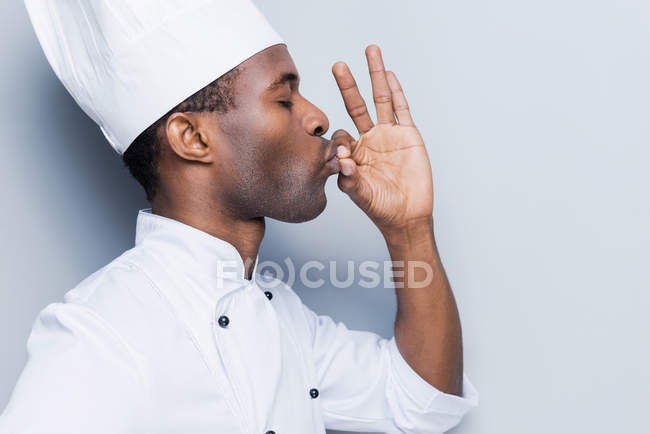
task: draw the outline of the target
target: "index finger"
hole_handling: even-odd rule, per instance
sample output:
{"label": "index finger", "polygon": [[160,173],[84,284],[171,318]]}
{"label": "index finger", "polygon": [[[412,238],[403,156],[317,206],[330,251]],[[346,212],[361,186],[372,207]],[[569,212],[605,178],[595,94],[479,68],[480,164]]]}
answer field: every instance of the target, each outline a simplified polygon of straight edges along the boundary
{"label": "index finger", "polygon": [[347,111],[354,123],[359,133],[363,134],[371,129],[374,125],[370,117],[364,100],[360,94],[355,80],[345,62],[337,62],[332,66],[332,71],[343,99]]}

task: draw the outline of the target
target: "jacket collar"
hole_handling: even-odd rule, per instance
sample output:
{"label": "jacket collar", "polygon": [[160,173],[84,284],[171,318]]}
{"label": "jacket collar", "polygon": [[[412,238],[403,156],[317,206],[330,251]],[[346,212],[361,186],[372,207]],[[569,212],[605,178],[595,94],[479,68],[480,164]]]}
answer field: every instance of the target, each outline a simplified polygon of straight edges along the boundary
{"label": "jacket collar", "polygon": [[231,244],[194,227],[173,219],[152,213],[152,208],[139,209],[137,218],[135,244],[153,251],[173,272],[185,274],[194,279],[203,280],[207,283],[223,283],[227,281],[231,283],[255,283],[258,278],[257,273],[258,255],[255,260],[251,280],[245,279],[245,267],[240,255],[236,248]]}

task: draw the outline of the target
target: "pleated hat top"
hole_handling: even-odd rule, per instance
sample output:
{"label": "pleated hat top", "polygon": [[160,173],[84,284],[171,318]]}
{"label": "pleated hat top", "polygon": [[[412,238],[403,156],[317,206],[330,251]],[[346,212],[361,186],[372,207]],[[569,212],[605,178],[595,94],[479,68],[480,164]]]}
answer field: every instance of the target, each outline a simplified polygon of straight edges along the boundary
{"label": "pleated hat top", "polygon": [[139,134],[182,101],[255,54],[270,46],[284,42],[252,2],[246,0],[25,0],[25,4],[38,39],[50,65],[64,86],[83,110],[99,127],[113,148],[121,155]]}

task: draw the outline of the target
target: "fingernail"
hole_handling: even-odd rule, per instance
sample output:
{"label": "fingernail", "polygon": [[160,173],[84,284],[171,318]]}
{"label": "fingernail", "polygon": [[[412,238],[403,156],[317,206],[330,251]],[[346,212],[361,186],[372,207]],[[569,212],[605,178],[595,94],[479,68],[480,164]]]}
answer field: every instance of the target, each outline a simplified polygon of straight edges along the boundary
{"label": "fingernail", "polygon": [[343,175],[347,176],[351,175],[352,171],[352,169],[349,165],[346,164],[341,166],[340,170]]}
{"label": "fingernail", "polygon": [[348,152],[348,150],[345,146],[341,145],[340,144],[337,148],[337,156],[342,157],[343,157],[347,156]]}

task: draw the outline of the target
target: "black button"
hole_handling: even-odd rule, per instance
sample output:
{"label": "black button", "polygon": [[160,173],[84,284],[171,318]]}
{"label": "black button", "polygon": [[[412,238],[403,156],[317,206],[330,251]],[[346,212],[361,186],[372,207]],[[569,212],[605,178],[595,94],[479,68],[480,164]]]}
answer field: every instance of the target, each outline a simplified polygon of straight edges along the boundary
{"label": "black button", "polygon": [[218,318],[218,324],[223,328],[225,328],[229,323],[229,319],[227,316],[223,315]]}
{"label": "black button", "polygon": [[264,292],[264,293],[266,297],[270,300],[271,300],[273,296],[271,292],[267,291]]}
{"label": "black button", "polygon": [[311,388],[309,392],[312,399],[314,399],[318,397],[319,395],[319,391],[315,388]]}
{"label": "black button", "polygon": [[265,434],[276,434],[275,431],[271,430],[268,431],[267,430]]}

